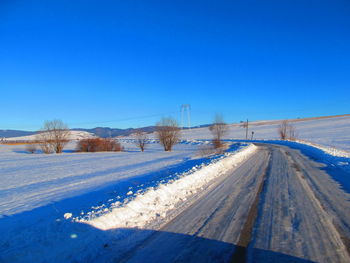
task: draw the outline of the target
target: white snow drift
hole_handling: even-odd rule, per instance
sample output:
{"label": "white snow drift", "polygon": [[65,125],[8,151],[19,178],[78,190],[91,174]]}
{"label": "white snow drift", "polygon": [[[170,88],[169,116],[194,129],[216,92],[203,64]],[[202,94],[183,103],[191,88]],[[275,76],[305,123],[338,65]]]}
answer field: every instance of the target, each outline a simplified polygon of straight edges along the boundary
{"label": "white snow drift", "polygon": [[158,217],[165,217],[168,211],[172,209],[193,194],[205,188],[216,178],[224,174],[234,166],[241,162],[254,153],[257,147],[252,144],[236,153],[227,153],[224,158],[200,169],[193,168],[191,173],[186,175],[179,179],[166,184],[162,184],[156,189],[152,188],[145,193],[138,195],[135,199],[121,207],[115,208],[109,213],[93,219],[89,221],[82,220],[79,222],[85,222],[93,226],[102,230],[107,230],[115,228],[131,228],[135,227],[140,228],[144,227]]}

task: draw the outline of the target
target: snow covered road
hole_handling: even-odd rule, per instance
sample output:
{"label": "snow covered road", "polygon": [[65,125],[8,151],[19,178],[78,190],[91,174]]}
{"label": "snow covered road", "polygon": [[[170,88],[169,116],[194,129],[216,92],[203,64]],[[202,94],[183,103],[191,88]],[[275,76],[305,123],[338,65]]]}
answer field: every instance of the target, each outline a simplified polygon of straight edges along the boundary
{"label": "snow covered road", "polygon": [[[250,158],[242,165],[223,176],[195,202],[182,213],[175,218],[149,239],[143,247],[135,252],[128,262],[151,262],[155,259],[161,258],[161,255],[167,255],[167,262],[225,262],[229,261],[232,253],[232,246],[229,244],[236,244],[239,239],[242,225],[245,223],[250,207],[254,200],[258,186],[261,182],[263,178],[261,171],[265,170],[267,165],[265,161],[268,157],[268,151],[262,150]],[[222,245],[214,245],[203,247],[203,240],[210,239],[223,242]],[[170,241],[168,232],[180,234],[172,236]],[[196,237],[192,239],[186,239],[186,235]]]}
{"label": "snow covered road", "polygon": [[205,191],[181,213],[135,249],[117,259],[123,262],[215,262],[278,262],[350,262],[350,258],[348,253],[350,236],[350,205],[349,198],[322,168],[320,164],[312,161],[298,151],[284,146],[261,144],[258,151],[238,167],[217,180],[216,184]]}
{"label": "snow covered road", "polygon": [[349,196],[343,192],[327,173],[322,170],[322,165],[312,161],[296,150],[283,146],[267,146],[272,152],[264,190],[260,200],[260,209],[249,251],[254,262],[268,262],[272,261],[263,251],[273,251],[279,253],[317,262],[350,262],[349,256],[346,246],[349,239],[350,209]]}

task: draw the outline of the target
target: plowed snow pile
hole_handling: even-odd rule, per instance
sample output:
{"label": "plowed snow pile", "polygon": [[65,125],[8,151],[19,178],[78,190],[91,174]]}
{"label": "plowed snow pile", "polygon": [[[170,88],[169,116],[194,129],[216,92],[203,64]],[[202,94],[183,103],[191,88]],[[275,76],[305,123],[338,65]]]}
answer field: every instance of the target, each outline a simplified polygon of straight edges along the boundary
{"label": "plowed snow pile", "polygon": [[185,174],[182,178],[161,185],[156,189],[151,188],[143,194],[138,195],[135,199],[123,206],[115,208],[110,212],[106,214],[89,221],[81,220],[81,222],[85,222],[93,226],[102,230],[107,230],[115,228],[137,227],[139,228],[143,227],[158,217],[165,217],[167,212],[172,209],[195,193],[204,189],[211,182],[216,178],[224,174],[230,169],[238,164],[254,153],[258,147],[251,145],[236,153],[226,153],[223,159],[219,160],[207,166],[198,169],[193,169],[189,174]]}

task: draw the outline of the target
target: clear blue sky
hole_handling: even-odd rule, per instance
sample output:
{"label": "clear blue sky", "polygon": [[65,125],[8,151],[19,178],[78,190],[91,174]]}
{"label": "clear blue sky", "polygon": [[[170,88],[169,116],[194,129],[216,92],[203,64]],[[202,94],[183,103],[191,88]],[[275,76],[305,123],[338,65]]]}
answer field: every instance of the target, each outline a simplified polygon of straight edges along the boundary
{"label": "clear blue sky", "polygon": [[125,128],[152,125],[162,116],[172,115],[180,120],[180,104],[191,104],[193,125],[211,122],[215,113],[222,113],[227,122],[235,122],[248,118],[253,120],[266,119],[276,119],[349,113],[350,85],[350,2],[346,0],[292,0],[190,1],[134,1],[44,0],[38,1],[22,0],[0,0],[0,88],[1,92],[0,129],[39,129],[44,121],[56,118],[61,119],[72,127],[86,127],[105,126]]}

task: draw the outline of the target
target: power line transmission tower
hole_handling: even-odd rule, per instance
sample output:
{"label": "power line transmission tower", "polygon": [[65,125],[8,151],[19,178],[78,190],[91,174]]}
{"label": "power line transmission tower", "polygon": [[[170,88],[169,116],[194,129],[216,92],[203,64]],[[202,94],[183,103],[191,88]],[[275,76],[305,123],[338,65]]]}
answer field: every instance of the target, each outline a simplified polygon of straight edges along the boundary
{"label": "power line transmission tower", "polygon": [[187,125],[189,126],[187,126],[190,130],[191,125],[190,120],[190,110],[191,108],[189,104],[184,104],[182,105],[181,106],[181,126],[183,130],[184,126],[184,116],[186,111],[187,113]]}

